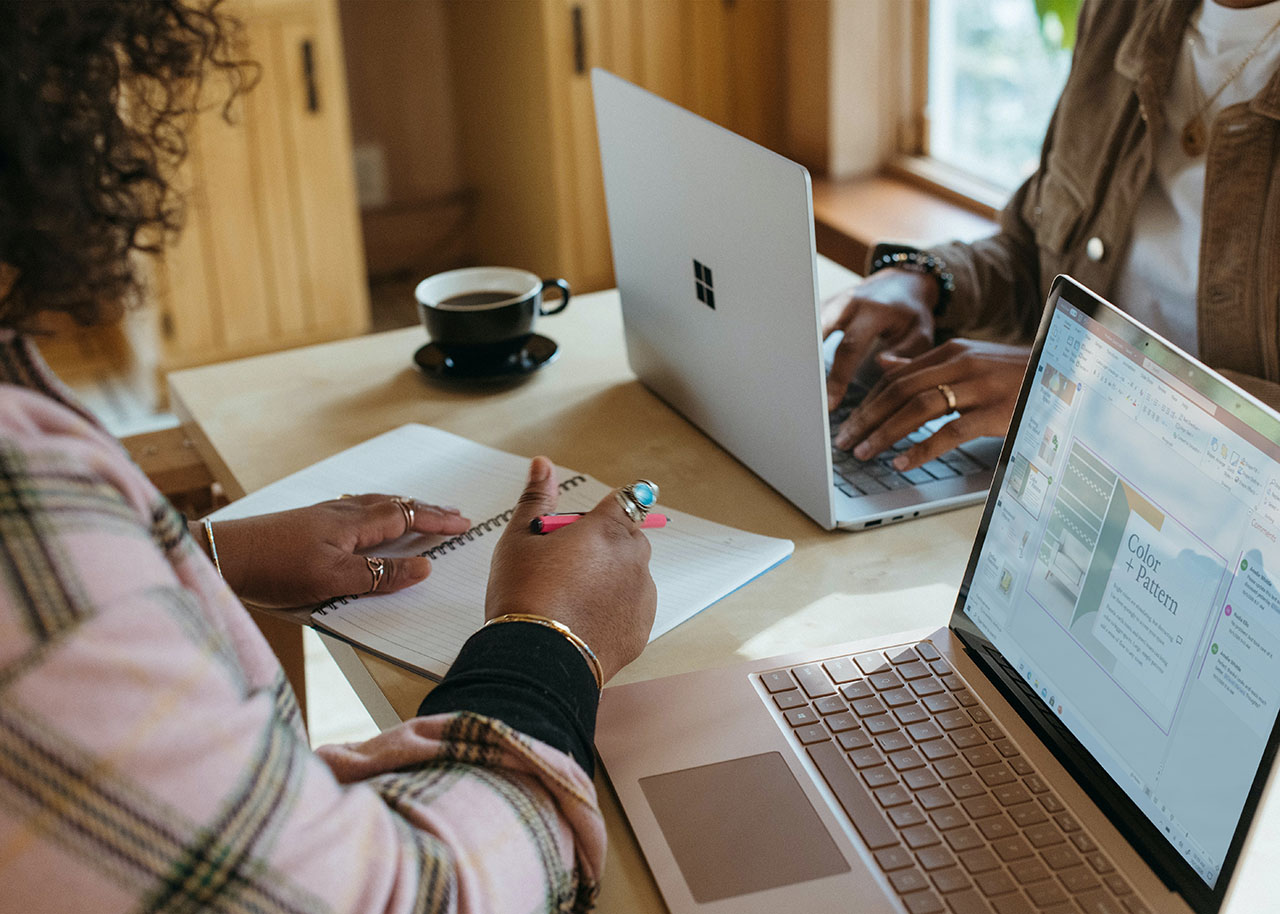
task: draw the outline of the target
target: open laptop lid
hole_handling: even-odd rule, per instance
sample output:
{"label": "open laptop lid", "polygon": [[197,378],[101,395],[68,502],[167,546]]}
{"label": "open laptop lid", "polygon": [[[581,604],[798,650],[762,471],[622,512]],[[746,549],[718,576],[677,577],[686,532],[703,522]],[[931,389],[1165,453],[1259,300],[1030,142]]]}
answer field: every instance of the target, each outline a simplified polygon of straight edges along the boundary
{"label": "open laptop lid", "polygon": [[818,310],[814,229],[809,174],[801,166],[603,70],[594,69],[592,82],[616,281],[621,298],[629,363],[641,382],[824,527],[835,525],[828,420]]}
{"label": "open laptop lid", "polygon": [[1280,685],[1280,416],[1065,276],[1054,283],[950,625],[980,664],[1154,869],[1197,912],[1218,912],[1277,752]]}

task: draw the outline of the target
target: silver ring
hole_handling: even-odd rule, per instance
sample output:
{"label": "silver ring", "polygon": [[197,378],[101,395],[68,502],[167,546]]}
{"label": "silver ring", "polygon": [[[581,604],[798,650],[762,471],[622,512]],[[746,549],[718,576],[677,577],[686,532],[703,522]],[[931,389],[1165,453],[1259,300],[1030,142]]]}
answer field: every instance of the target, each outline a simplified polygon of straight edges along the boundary
{"label": "silver ring", "polygon": [[646,479],[641,479],[623,487],[615,492],[615,496],[619,503],[632,521],[638,524],[642,522],[656,503],[659,495],[659,489],[656,483]]}
{"label": "silver ring", "polygon": [[622,490],[617,490],[614,494],[617,502],[631,521],[638,524],[643,522],[645,514],[636,503],[624,494]]}
{"label": "silver ring", "polygon": [[367,593],[373,593],[377,591],[383,579],[386,568],[386,563],[384,559],[376,557],[366,556],[364,557],[372,577],[372,585]]}
{"label": "silver ring", "polygon": [[407,534],[413,530],[416,514],[412,500],[405,498],[395,498],[393,501],[400,509],[405,519],[405,529],[404,534]]}

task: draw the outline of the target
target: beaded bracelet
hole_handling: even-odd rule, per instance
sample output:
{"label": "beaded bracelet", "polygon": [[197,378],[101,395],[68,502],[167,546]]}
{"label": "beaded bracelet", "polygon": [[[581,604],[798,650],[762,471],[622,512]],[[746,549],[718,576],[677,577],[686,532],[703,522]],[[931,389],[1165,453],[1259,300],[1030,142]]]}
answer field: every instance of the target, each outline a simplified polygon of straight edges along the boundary
{"label": "beaded bracelet", "polygon": [[213,563],[219,576],[225,580],[220,565],[214,537],[212,521],[206,517],[203,521],[203,527]]}
{"label": "beaded bracelet", "polygon": [[930,253],[906,246],[886,244],[879,244],[873,249],[869,275],[886,268],[897,268],[932,276],[938,281],[938,298],[932,314],[936,317],[942,314],[955,290],[954,277],[941,259]]}
{"label": "beaded bracelet", "polygon": [[599,689],[603,689],[604,681],[603,668],[597,656],[587,644],[569,628],[558,621],[538,615],[521,613],[508,613],[489,620],[482,627],[509,622],[523,622],[540,625],[557,631],[573,644],[590,666]]}

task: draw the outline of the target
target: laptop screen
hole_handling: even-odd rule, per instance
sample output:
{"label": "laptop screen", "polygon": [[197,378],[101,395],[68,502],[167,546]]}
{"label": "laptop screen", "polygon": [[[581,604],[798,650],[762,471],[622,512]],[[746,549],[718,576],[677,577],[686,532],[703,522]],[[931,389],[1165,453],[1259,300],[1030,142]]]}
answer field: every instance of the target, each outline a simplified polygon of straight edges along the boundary
{"label": "laptop screen", "polygon": [[[1104,802],[1147,859],[1168,864],[1167,876],[1191,899],[1219,899],[1260,790],[1263,759],[1271,760],[1280,695],[1280,436],[1276,417],[1079,287],[1059,282],[1022,395],[952,624],[970,646],[998,650],[1002,681],[1012,684],[1057,753]],[[1117,789],[1128,801],[1113,805]]]}

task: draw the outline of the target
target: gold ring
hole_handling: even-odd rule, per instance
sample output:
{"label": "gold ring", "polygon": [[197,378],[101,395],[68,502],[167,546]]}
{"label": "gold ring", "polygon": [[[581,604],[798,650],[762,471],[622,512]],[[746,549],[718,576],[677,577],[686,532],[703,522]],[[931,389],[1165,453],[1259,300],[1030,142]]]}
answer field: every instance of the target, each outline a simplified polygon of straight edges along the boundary
{"label": "gold ring", "polygon": [[385,574],[386,566],[385,560],[377,557],[366,556],[364,557],[372,577],[372,585],[367,593],[372,593],[377,591]]}
{"label": "gold ring", "polygon": [[957,400],[954,392],[948,384],[943,383],[936,385],[937,389],[945,398],[947,405],[948,411],[955,411],[957,407]]}
{"label": "gold ring", "polygon": [[395,498],[394,503],[400,508],[405,520],[405,529],[404,534],[407,534],[413,530],[416,514],[412,500],[404,498]]}

